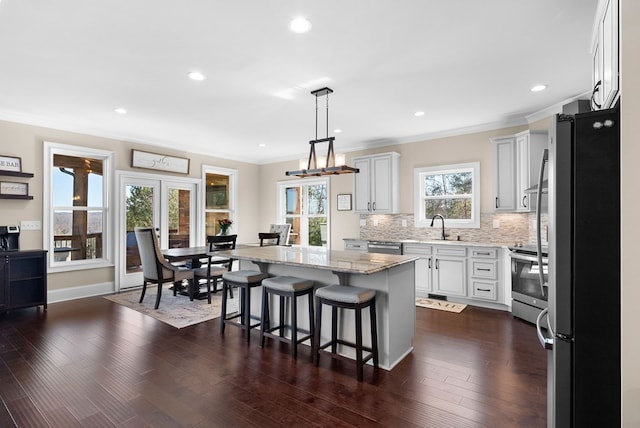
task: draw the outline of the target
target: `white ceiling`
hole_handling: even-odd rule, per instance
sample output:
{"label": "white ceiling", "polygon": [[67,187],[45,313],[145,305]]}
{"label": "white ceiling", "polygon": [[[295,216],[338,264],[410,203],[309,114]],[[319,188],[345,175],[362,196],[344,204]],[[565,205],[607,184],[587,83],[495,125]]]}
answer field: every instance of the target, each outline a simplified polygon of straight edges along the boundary
{"label": "white ceiling", "polygon": [[[336,138],[336,151],[349,151],[386,143],[416,141],[460,129],[476,129],[524,123],[524,116],[589,91],[591,75],[590,47],[597,0],[325,0],[321,1],[263,0],[2,0],[0,4],[0,119],[98,135],[257,163],[304,157],[315,134],[315,101],[310,91],[327,85],[335,91],[329,98],[329,127],[344,129]],[[311,32],[297,35],[288,30],[289,21],[300,14],[312,22]],[[186,76],[192,70],[202,71],[208,79],[197,83]],[[529,89],[540,82],[549,86],[544,92],[532,93]],[[114,114],[114,107],[126,107],[127,115]],[[418,109],[426,113],[421,118],[413,115]],[[323,121],[319,137],[325,137]]]}

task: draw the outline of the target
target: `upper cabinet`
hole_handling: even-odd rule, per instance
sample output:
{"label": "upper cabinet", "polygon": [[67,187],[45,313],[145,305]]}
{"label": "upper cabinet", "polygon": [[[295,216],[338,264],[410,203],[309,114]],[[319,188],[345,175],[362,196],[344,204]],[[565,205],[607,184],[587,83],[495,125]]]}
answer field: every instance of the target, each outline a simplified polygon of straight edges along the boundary
{"label": "upper cabinet", "polygon": [[610,108],[614,106],[620,95],[619,56],[619,0],[599,0],[594,28],[593,43],[593,61],[592,80],[593,88],[591,100],[591,106],[593,110]]}
{"label": "upper cabinet", "polygon": [[516,167],[517,173],[516,210],[523,212],[531,212],[535,211],[537,202],[536,193],[527,192],[527,189],[537,184],[539,175],[541,161],[543,157],[543,152],[548,146],[548,135],[545,133],[531,133],[530,130],[516,134],[516,150],[517,162]]}
{"label": "upper cabinet", "polygon": [[547,146],[547,133],[533,133],[528,130],[514,135],[492,139],[494,158],[494,208],[496,212],[524,212],[535,211],[536,205],[535,194],[525,191],[537,183],[540,164],[544,150]]}
{"label": "upper cabinet", "polygon": [[354,211],[358,213],[381,214],[397,213],[399,209],[399,153],[390,152],[374,155],[357,157],[353,159],[354,167],[359,168],[360,172],[354,175]]}
{"label": "upper cabinet", "polygon": [[494,173],[493,187],[494,189],[494,205],[495,211],[516,211],[515,191],[516,187],[516,153],[515,136],[509,136],[492,139],[493,147]]}

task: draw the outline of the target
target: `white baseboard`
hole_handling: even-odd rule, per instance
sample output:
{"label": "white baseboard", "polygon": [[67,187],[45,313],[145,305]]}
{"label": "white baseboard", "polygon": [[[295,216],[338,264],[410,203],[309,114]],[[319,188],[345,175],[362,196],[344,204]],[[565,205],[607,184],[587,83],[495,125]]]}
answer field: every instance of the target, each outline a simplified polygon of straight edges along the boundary
{"label": "white baseboard", "polygon": [[106,282],[104,283],[92,284],[83,286],[71,287],[60,289],[48,290],[47,295],[47,302],[52,303],[77,299],[87,297],[111,294],[115,292],[115,282]]}

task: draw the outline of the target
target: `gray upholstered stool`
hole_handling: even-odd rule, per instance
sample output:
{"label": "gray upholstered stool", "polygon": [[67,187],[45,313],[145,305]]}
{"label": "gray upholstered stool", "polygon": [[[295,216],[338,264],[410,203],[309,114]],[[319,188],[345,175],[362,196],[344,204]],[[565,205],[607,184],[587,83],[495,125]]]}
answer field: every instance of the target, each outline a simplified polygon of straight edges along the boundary
{"label": "gray upholstered stool", "polygon": [[[368,360],[373,359],[373,366],[378,369],[378,352],[375,299],[376,291],[358,287],[339,285],[333,285],[321,288],[316,291],[316,323],[313,355],[317,366],[319,363],[320,351],[331,345],[331,352],[325,351],[333,358],[337,359],[352,360],[337,353],[337,344],[355,348],[356,353],[357,375],[358,382],[363,380],[363,367]],[[355,343],[344,340],[337,337],[338,323],[337,308],[355,309],[355,322],[356,326]],[[322,303],[331,306],[332,312],[332,325],[331,340],[323,345],[321,343]],[[362,308],[370,307],[371,341],[371,347],[364,347],[362,343]],[[363,351],[369,352],[367,356],[363,358]]]}
{"label": "gray upholstered stool", "polygon": [[[262,280],[269,276],[258,271],[249,270],[227,271],[222,276],[223,282],[222,303],[221,314],[222,312],[221,329],[221,333],[224,334],[225,326],[229,324],[240,328],[246,330],[247,342],[250,342],[250,330],[260,325],[260,323],[251,324],[250,297],[250,289],[262,285]],[[227,316],[227,292],[232,287],[237,287],[240,291],[240,309],[237,315]],[[233,320],[240,317],[240,323]]]}
{"label": "gray upholstered stool", "polygon": [[[307,339],[311,339],[311,344],[313,348],[314,317],[313,312],[313,281],[290,276],[276,276],[262,280],[262,306],[261,329],[261,346],[264,347],[266,336],[276,340],[291,344],[293,358],[297,360],[297,345]],[[308,295],[309,330],[305,332],[305,336],[298,338],[297,312],[297,297]],[[279,325],[270,327],[269,304],[269,294],[277,295],[280,299],[279,312]],[[291,322],[290,326],[291,332],[291,340],[285,336],[285,298],[289,298]],[[278,330],[278,334],[271,333]]]}

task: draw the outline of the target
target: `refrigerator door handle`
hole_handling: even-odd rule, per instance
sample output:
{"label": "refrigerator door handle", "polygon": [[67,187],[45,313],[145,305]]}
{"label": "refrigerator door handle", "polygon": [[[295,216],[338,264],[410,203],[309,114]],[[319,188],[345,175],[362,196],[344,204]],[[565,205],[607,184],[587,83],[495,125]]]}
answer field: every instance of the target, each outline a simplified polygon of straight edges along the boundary
{"label": "refrigerator door handle", "polygon": [[544,297],[546,295],[545,288],[547,285],[544,280],[542,249],[541,217],[542,195],[543,194],[542,189],[545,168],[548,161],[548,149],[544,149],[539,171],[538,189],[537,196],[536,216],[537,250],[538,264],[540,268],[539,271],[539,279],[541,292]]}
{"label": "refrigerator door handle", "polygon": [[543,318],[548,317],[548,308],[546,308],[540,312],[536,320],[536,330],[539,341],[543,348],[548,350],[552,350],[554,342],[553,336],[554,338],[553,332],[549,323],[548,324],[548,328],[551,334],[551,337],[545,337],[541,330],[541,323]]}

